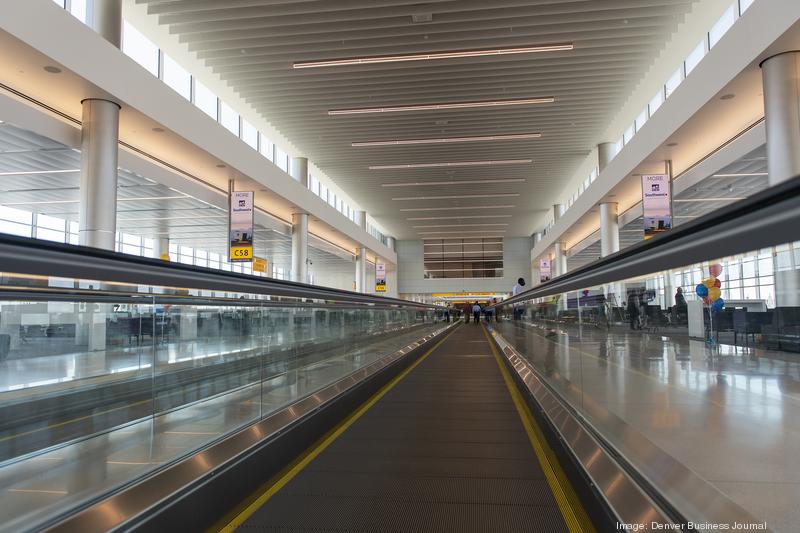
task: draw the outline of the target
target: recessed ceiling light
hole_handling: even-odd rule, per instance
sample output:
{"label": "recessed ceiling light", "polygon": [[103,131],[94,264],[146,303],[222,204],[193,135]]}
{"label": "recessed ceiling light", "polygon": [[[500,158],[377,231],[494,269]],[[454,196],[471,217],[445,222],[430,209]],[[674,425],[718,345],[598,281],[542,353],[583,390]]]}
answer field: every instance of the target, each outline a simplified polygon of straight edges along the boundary
{"label": "recessed ceiling light", "polygon": [[441,220],[481,219],[494,218],[512,218],[512,215],[508,214],[502,214],[498,215],[456,215],[433,217],[418,217],[406,218],[406,220],[411,221],[418,221]]}
{"label": "recessed ceiling light", "polygon": [[217,168],[226,168],[226,165],[221,163],[216,165]]}
{"label": "recessed ceiling light", "polygon": [[357,147],[392,146],[432,144],[453,143],[493,141],[518,140],[541,138],[541,133],[523,133],[521,134],[510,134],[462,137],[436,138],[410,139],[387,140],[373,141],[360,141],[352,142],[350,146]]}
{"label": "recessed ceiling light", "polygon": [[440,181],[418,182],[391,183],[380,185],[383,187],[434,186],[451,185],[455,186],[473,184],[513,183],[526,182],[526,178],[508,178],[504,179],[493,179],[471,180],[460,180]]}
{"label": "recessed ceiling light", "polygon": [[152,131],[159,133],[161,133],[165,131],[164,128],[159,127],[156,127],[152,128]]}
{"label": "recessed ceiling light", "polygon": [[431,104],[423,104],[399,106],[392,106],[369,108],[358,108],[329,110],[328,115],[348,115],[414,111],[437,110],[492,107],[527,105],[546,103],[551,103],[555,101],[555,97],[537,97],[530,98],[502,100],[482,101],[458,102]]}
{"label": "recessed ceiling light", "polygon": [[299,61],[292,64],[293,69],[313,68],[339,66],[350,66],[402,62],[421,61],[443,59],[464,58],[490,56],[511,55],[573,50],[575,46],[571,43],[555,44],[507,48],[468,50],[437,52],[429,53],[359,57],[312,61]]}
{"label": "recessed ceiling light", "polygon": [[389,165],[377,165],[367,167],[371,170],[406,169],[425,168],[453,167],[470,166],[510,165],[513,164],[527,164],[532,163],[532,159],[516,159],[512,160],[500,160],[478,161],[451,162],[441,163],[419,163],[411,164]]}
{"label": "recessed ceiling light", "polygon": [[59,68],[55,66],[47,65],[49,66],[44,66],[43,68],[46,72],[54,74],[58,74],[62,72],[62,69]]}
{"label": "recessed ceiling light", "polygon": [[666,146],[671,147],[677,146],[679,144],[676,142],[670,142],[669,144],[668,142]]}
{"label": "recessed ceiling light", "polygon": [[[485,209],[510,209],[516,207],[515,205],[491,205],[487,206],[469,206],[447,207],[413,208],[406,208],[400,209],[401,212],[424,211],[439,211],[462,210]],[[467,217],[458,217],[462,219]]]}
{"label": "recessed ceiling light", "polygon": [[732,94],[731,93],[723,95],[719,98],[722,100],[729,100],[735,98],[735,94]]}
{"label": "recessed ceiling light", "polygon": [[477,198],[515,197],[520,196],[520,193],[500,193],[496,194],[480,194],[458,195],[434,196],[403,197],[397,197],[391,199],[394,201],[424,200],[458,199]]}

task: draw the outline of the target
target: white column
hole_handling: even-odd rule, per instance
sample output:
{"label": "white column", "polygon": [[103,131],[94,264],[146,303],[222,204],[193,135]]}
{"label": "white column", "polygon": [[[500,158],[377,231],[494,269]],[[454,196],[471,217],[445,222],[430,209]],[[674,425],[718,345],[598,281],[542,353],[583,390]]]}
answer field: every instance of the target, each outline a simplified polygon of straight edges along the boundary
{"label": "white column", "polygon": [[295,157],[291,159],[290,170],[290,175],[305,187],[309,188],[308,159],[304,157]]}
{"label": "white column", "polygon": [[619,251],[620,246],[619,241],[618,206],[616,202],[600,203],[600,226],[601,248],[601,258]]}
{"label": "white column", "polygon": [[366,291],[366,277],[367,263],[366,259],[367,251],[366,247],[360,247],[356,259],[356,292],[365,293]]}
{"label": "white column", "polygon": [[559,276],[566,272],[565,268],[562,272],[562,267],[565,261],[566,257],[565,251],[566,251],[562,242],[555,242],[554,245],[554,258],[552,262],[551,267],[553,270],[553,277]]}
{"label": "white column", "polygon": [[[399,293],[398,288],[399,254],[394,265],[387,264],[387,288],[386,295],[392,297],[397,298]],[[387,236],[387,247],[394,251],[397,254],[396,238],[392,236]]]}
{"label": "white column", "polygon": [[98,99],[87,99],[82,101],[81,162],[79,200],[79,244],[113,251],[115,242],[116,218],[119,105],[111,101]]}
{"label": "white column", "polygon": [[665,308],[668,309],[675,305],[674,295],[675,289],[673,286],[673,276],[672,271],[668,270],[663,273],[664,279],[664,292],[665,296],[664,300],[665,304]]}
{"label": "white column", "polygon": [[792,51],[770,57],[761,63],[763,83],[769,181],[769,185],[775,185],[794,177],[800,175],[800,51]]}
{"label": "white column", "polygon": [[294,213],[292,216],[292,258],[291,281],[303,283],[307,283],[307,278],[308,266],[307,261],[308,239],[308,213]]}
{"label": "white column", "polygon": [[[540,284],[540,276],[539,263],[538,259],[531,261],[531,276],[529,284],[531,288]],[[532,236],[532,244],[531,249],[534,249],[539,243],[543,237],[542,232],[535,232]]]}
{"label": "white column", "polygon": [[599,172],[602,172],[603,170],[616,154],[616,147],[615,143],[609,142],[601,143],[597,146],[598,153],[598,166]]}
{"label": "white column", "polygon": [[122,32],[122,0],[96,0],[90,3],[90,9],[91,19],[90,24],[93,29],[117,48],[121,48]]}
{"label": "white column", "polygon": [[153,243],[154,247],[153,252],[153,257],[159,259],[166,261],[170,261],[169,250],[169,237],[156,237]]}
{"label": "white column", "polygon": [[360,227],[365,230],[366,230],[366,212],[362,210],[359,210],[355,212],[355,223]]}
{"label": "white column", "polygon": [[554,204],[553,207],[553,218],[554,222],[556,222],[560,219],[562,207],[562,204]]}

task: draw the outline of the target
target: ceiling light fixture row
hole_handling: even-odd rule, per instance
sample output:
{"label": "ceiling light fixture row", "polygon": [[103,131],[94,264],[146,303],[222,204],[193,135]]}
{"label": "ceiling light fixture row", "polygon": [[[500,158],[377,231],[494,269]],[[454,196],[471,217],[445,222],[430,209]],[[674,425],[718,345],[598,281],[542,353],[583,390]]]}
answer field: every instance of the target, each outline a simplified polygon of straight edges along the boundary
{"label": "ceiling light fixture row", "polygon": [[440,181],[418,182],[389,183],[380,185],[383,187],[393,187],[426,186],[455,186],[475,184],[515,183],[526,182],[526,178],[502,178],[500,179],[463,180]]}
{"label": "ceiling light fixture row", "polygon": [[371,56],[324,60],[300,61],[292,63],[292,69],[302,69],[341,66],[352,66],[389,63],[477,57],[508,55],[562,51],[569,51],[574,49],[574,45],[570,43],[553,44],[502,48],[452,51],[412,54],[390,55]]}
{"label": "ceiling light fixture row", "polygon": [[375,165],[367,167],[370,170],[410,169],[423,168],[459,167],[484,166],[504,165],[527,164],[533,163],[532,159],[512,159],[510,160],[497,160],[475,161],[448,162],[438,163],[420,163],[406,164],[384,165]]}
{"label": "ceiling light fixture row", "polygon": [[351,142],[351,147],[401,146],[408,145],[440,144],[447,143],[480,142],[487,141],[497,141],[520,140],[541,138],[542,133],[523,133],[521,134],[509,134],[478,136],[442,138],[408,139],[396,140],[364,141]]}
{"label": "ceiling light fixture row", "polygon": [[403,197],[397,197],[391,199],[394,201],[438,200],[455,199],[482,198],[517,197],[521,195],[518,193],[498,193],[494,194],[478,194],[456,195],[434,196]]}
{"label": "ceiling light fixture row", "polygon": [[529,98],[499,100],[458,102],[431,104],[421,104],[398,106],[391,106],[367,108],[358,108],[334,109],[327,112],[329,116],[344,115],[371,114],[379,113],[402,112],[458,109],[473,108],[496,107],[550,103],[556,102],[554,97],[535,97]]}

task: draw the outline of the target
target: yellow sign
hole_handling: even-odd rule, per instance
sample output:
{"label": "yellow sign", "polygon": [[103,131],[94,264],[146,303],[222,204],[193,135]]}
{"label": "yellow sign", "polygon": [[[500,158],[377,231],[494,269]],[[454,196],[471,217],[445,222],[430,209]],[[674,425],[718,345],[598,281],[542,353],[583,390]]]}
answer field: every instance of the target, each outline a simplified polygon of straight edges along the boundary
{"label": "yellow sign", "polygon": [[377,282],[375,286],[375,291],[378,292],[386,292],[386,285],[384,281],[383,283]]}
{"label": "yellow sign", "polygon": [[230,249],[230,259],[233,261],[241,261],[252,260],[253,256],[253,246],[231,246]]}
{"label": "yellow sign", "polygon": [[167,261],[171,260],[170,259],[170,257],[169,253],[165,252],[166,253],[162,253],[159,258],[162,260]]}
{"label": "yellow sign", "polygon": [[267,260],[262,258],[257,257],[253,257],[252,268],[254,272],[263,272],[261,273],[267,272]]}

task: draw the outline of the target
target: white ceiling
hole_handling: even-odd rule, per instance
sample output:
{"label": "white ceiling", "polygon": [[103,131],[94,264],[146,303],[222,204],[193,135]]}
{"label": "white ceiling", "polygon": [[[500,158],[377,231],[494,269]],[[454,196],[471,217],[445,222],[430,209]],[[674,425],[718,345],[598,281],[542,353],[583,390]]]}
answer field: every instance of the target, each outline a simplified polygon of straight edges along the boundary
{"label": "white ceiling", "polygon": [[[353,0],[288,2],[284,0],[138,0],[224,80],[292,141],[392,234],[400,238],[420,238],[420,223],[407,218],[438,217],[431,224],[466,224],[477,220],[460,218],[465,215],[513,215],[505,236],[530,235],[537,214],[548,208],[593,146],[604,139],[598,138],[695,0],[496,0],[490,4],[477,0]],[[574,42],[574,51],[295,70],[290,65],[296,61],[559,43]],[[349,116],[328,116],[329,109],[537,97],[554,96],[554,103],[496,108],[425,111]],[[352,141],[468,136],[539,132],[541,139],[477,142],[430,146],[350,147]],[[441,169],[367,170],[370,165],[493,160],[532,159],[533,164]],[[434,186],[389,187],[385,184],[429,181],[454,183]],[[512,183],[457,184],[461,180],[487,180],[508,178],[525,180]],[[466,198],[395,200],[393,198],[452,196],[471,196]],[[414,14],[431,14],[431,23],[412,23]]]}
{"label": "white ceiling", "polygon": [[[0,204],[73,221],[78,221],[79,180],[80,152],[57,142],[4,121],[0,126],[0,173],[42,171],[56,171],[51,173],[10,175],[0,176]],[[227,254],[227,215],[223,209],[124,169],[120,169],[118,176],[117,222],[119,231],[149,238],[165,236],[173,243],[217,253],[223,256]],[[291,237],[255,224],[255,253],[287,269],[291,263]],[[308,257],[319,267],[351,265],[353,260],[327,251],[331,245],[313,238]]]}

